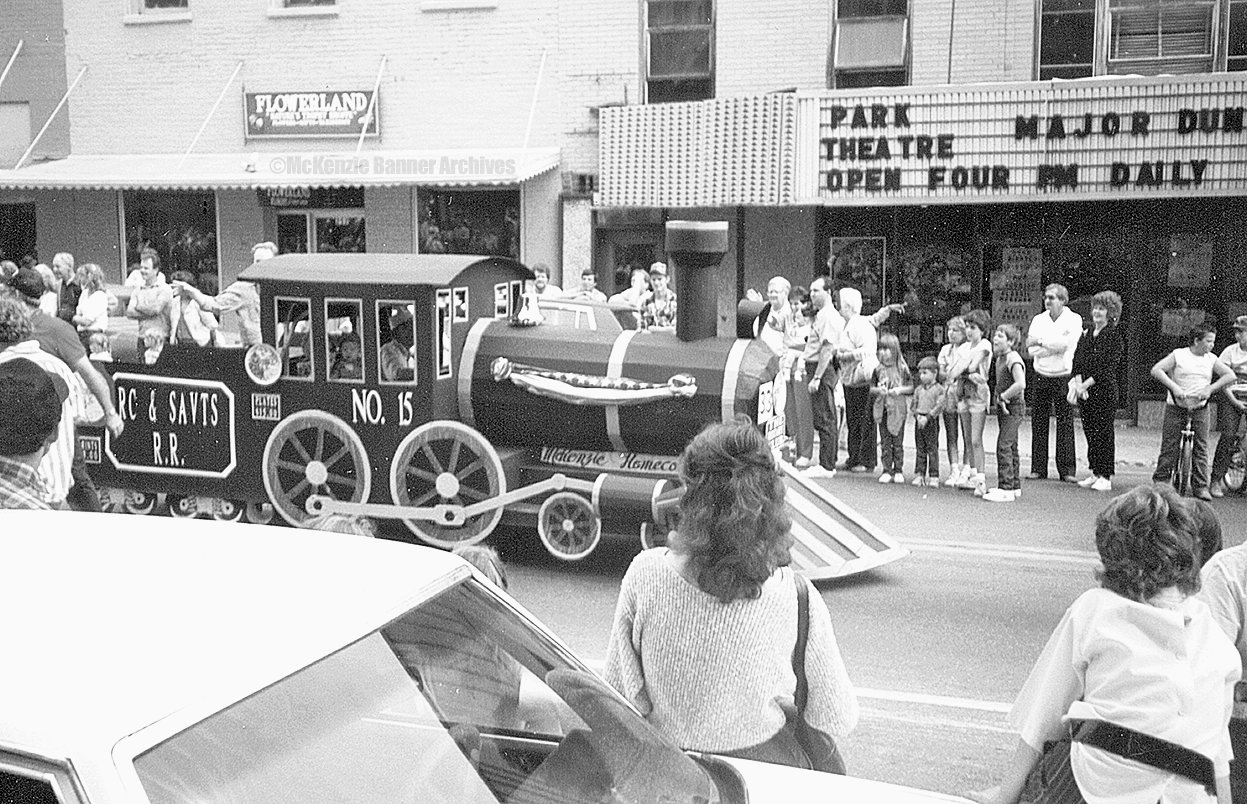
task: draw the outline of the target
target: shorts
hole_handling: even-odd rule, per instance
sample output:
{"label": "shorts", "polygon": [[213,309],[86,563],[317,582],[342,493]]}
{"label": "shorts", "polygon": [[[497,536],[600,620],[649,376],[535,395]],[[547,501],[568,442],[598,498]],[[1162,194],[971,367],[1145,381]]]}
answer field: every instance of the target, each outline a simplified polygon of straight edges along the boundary
{"label": "shorts", "polygon": [[986,412],[990,399],[990,387],[985,384],[979,385],[967,380],[962,383],[962,393],[957,404],[957,412],[962,413]]}

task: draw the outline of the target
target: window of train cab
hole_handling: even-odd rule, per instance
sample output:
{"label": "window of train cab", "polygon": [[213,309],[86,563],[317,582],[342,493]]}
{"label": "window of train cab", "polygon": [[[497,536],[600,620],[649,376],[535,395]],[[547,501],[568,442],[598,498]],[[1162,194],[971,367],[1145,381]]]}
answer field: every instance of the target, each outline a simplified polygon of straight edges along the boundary
{"label": "window of train cab", "polygon": [[314,348],[315,340],[311,318],[311,302],[309,298],[286,297],[278,296],[275,300],[276,344],[282,360],[282,378],[311,382],[315,377]]}
{"label": "window of train cab", "polygon": [[362,302],[358,299],[336,298],[325,298],[324,348],[326,376],[330,382],[363,383],[365,378],[365,359],[362,336]]}
{"label": "window of train cab", "polygon": [[417,346],[414,336],[414,300],[398,299],[377,299],[376,304],[376,336],[374,345],[378,370],[379,382],[384,385],[411,385],[417,383]]}

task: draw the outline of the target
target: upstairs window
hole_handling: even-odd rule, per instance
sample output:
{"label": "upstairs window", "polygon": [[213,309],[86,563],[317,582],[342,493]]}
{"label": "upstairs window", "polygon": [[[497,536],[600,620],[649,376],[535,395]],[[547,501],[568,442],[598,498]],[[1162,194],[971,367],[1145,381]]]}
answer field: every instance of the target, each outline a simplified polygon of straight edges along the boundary
{"label": "upstairs window", "polygon": [[1040,25],[1037,63],[1039,80],[1111,74],[1190,74],[1232,70],[1247,70],[1247,0],[1040,0]]}
{"label": "upstairs window", "polygon": [[834,88],[852,88],[882,86],[902,86],[908,84],[908,0],[838,0],[836,7],[836,21],[833,48],[833,64],[831,84]]}
{"label": "upstairs window", "polygon": [[1041,17],[1041,34],[1039,64],[1039,80],[1056,78],[1071,79],[1094,75],[1095,47],[1096,0],[1042,0]]}
{"label": "upstairs window", "polygon": [[645,4],[647,88],[647,100],[651,103],[702,100],[714,97],[713,0],[648,0]]}

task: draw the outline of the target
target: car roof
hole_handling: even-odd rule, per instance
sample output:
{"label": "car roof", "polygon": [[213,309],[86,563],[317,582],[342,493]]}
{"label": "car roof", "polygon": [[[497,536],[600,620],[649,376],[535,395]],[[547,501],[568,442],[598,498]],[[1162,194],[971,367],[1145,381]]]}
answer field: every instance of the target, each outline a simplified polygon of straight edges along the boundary
{"label": "car roof", "polygon": [[0,672],[0,742],[55,757],[110,749],[119,738],[187,710],[199,712],[190,722],[274,682],[373,631],[436,592],[472,573],[466,563],[449,553],[408,544],[342,534],[201,520],[70,512],[0,511],[0,541],[6,572],[0,587],[0,641],[5,653]]}
{"label": "car roof", "polygon": [[295,254],[291,253],[254,263],[240,272],[239,279],[256,282],[293,282],[323,285],[339,284],[362,285],[425,285],[443,287],[453,284],[463,272],[475,264],[489,262],[516,267],[528,278],[532,273],[517,261],[507,258],[475,255],[372,253],[321,253]]}

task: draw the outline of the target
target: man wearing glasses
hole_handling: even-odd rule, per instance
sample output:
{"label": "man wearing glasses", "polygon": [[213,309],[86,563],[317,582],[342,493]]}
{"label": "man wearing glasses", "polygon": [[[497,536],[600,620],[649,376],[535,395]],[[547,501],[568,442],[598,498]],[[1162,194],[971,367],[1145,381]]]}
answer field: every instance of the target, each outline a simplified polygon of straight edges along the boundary
{"label": "man wearing glasses", "polygon": [[1044,290],[1045,311],[1035,316],[1028,329],[1026,343],[1028,355],[1034,360],[1035,377],[1032,417],[1031,479],[1045,479],[1048,475],[1048,442],[1049,418],[1055,410],[1056,424],[1055,458],[1058,476],[1062,481],[1075,482],[1076,460],[1072,408],[1067,400],[1068,382],[1072,373],[1073,356],[1082,332],[1082,318],[1067,307],[1068,292],[1064,285],[1053,283]]}

